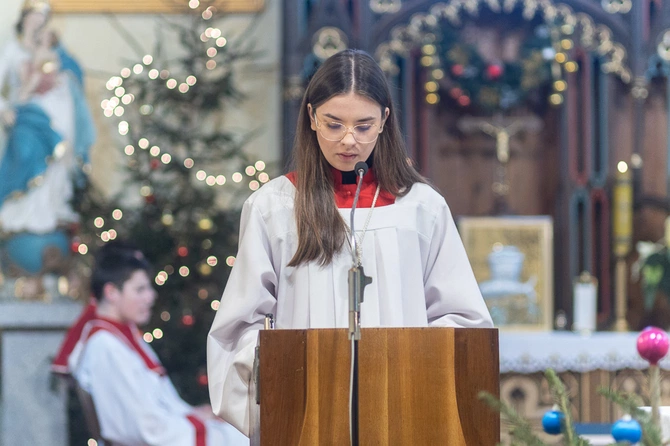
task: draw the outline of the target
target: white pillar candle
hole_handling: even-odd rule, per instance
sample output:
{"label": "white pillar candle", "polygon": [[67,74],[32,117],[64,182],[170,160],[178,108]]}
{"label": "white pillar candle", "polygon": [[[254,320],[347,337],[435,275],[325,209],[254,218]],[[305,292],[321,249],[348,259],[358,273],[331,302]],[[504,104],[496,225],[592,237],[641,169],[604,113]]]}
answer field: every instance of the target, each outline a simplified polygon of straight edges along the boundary
{"label": "white pillar candle", "polygon": [[579,332],[583,334],[589,334],[596,330],[597,302],[597,281],[587,272],[583,272],[573,286],[573,331]]}

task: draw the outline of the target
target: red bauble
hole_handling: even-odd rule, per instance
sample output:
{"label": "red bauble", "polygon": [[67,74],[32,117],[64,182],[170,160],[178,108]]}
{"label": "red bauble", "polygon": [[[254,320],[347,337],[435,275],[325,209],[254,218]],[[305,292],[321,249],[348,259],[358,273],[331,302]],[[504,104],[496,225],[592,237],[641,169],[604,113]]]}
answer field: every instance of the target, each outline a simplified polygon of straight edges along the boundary
{"label": "red bauble", "polygon": [[203,387],[208,385],[208,378],[206,373],[202,373],[198,376],[197,380],[199,385],[203,386]]}
{"label": "red bauble", "polygon": [[153,170],[157,169],[160,165],[160,161],[159,160],[154,158],[150,160],[150,168]]}
{"label": "red bauble", "polygon": [[79,247],[81,244],[82,243],[78,240],[73,240],[70,246],[71,252],[76,253],[78,252]]}
{"label": "red bauble", "polygon": [[461,106],[465,107],[469,105],[470,105],[471,101],[469,97],[464,95],[463,95],[458,98],[458,102]]}
{"label": "red bauble", "polygon": [[641,357],[648,361],[652,365],[657,365],[660,360],[667,354],[670,346],[670,341],[665,331],[657,327],[650,326],[645,328],[639,335],[637,339],[637,350]]}
{"label": "red bauble", "polygon": [[486,69],[486,74],[489,79],[494,80],[495,80],[501,77],[503,73],[503,67],[500,65],[491,64],[493,65],[489,65]]}
{"label": "red bauble", "polygon": [[180,257],[185,257],[187,256],[189,252],[187,247],[185,246],[180,246],[179,248],[178,246],[177,252]]}
{"label": "red bauble", "polygon": [[458,77],[462,76],[464,72],[464,68],[463,65],[457,64],[456,64],[452,66],[451,71],[454,76]]}
{"label": "red bauble", "polygon": [[183,325],[188,326],[192,326],[194,323],[194,318],[191,314],[187,314],[182,316],[182,321]]}

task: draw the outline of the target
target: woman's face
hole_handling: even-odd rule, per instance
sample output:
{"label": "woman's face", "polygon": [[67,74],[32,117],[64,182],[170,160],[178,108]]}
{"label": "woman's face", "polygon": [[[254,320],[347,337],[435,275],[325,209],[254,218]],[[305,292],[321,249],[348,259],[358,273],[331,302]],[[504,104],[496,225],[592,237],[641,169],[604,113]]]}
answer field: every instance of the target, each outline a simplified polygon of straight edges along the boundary
{"label": "woman's face", "polygon": [[23,28],[22,32],[24,36],[31,39],[36,37],[37,32],[41,27],[45,25],[46,21],[46,15],[41,12],[37,11],[33,11],[28,13],[23,19]]}
{"label": "woman's face", "polygon": [[374,148],[379,135],[389,114],[389,108],[383,109],[377,102],[352,92],[346,94],[336,95],[314,109],[310,103],[308,109],[311,122],[311,129],[315,131],[320,149],[326,159],[331,166],[342,171],[352,171],[357,162],[367,160]]}

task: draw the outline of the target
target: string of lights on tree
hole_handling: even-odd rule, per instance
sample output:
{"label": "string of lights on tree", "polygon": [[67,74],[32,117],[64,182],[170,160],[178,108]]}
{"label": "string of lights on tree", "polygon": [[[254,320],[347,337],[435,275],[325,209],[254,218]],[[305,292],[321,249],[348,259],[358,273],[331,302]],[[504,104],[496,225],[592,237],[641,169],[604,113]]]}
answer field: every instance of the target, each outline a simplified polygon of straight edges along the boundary
{"label": "string of lights on tree", "polygon": [[[547,101],[554,106],[562,104],[567,87],[566,75],[577,71],[580,66],[570,57],[577,46],[599,55],[603,72],[616,74],[627,85],[631,80],[631,70],[625,65],[626,49],[620,44],[612,41],[610,29],[600,24],[596,26],[591,17],[584,13],[576,13],[567,5],[546,0],[452,0],[433,5],[427,13],[414,13],[408,24],[396,26],[390,33],[391,39],[379,46],[376,55],[383,69],[391,75],[398,74],[397,59],[408,57],[415,48],[421,49],[420,64],[426,69],[425,99],[428,104],[437,104],[441,99],[440,92],[446,91],[459,107],[479,106],[484,109],[505,109],[514,106],[544,82],[550,85]],[[486,62],[476,48],[462,41],[459,32],[467,21],[478,21],[482,15],[502,15],[519,15],[532,26],[532,31],[521,52],[520,60],[512,62]]]}
{"label": "string of lights on tree", "polygon": [[[114,123],[125,165],[123,185],[118,194],[110,199],[103,196],[92,186],[80,191],[76,200],[82,217],[82,227],[71,248],[87,261],[96,248],[115,239],[127,240],[140,248],[156,269],[154,279],[159,296],[154,306],[154,315],[143,336],[146,342],[152,342],[174,383],[191,403],[206,400],[205,339],[230,270],[235,260],[240,210],[244,200],[270,178],[265,161],[247,155],[248,144],[261,129],[248,131],[232,130],[229,118],[246,98],[238,82],[239,67],[252,62],[257,55],[248,29],[224,35],[215,6],[204,1],[192,0],[188,3],[193,13],[187,17],[160,20],[154,49],[123,68],[105,83],[110,95],[100,103],[102,113]],[[136,41],[131,47],[142,47]]]}

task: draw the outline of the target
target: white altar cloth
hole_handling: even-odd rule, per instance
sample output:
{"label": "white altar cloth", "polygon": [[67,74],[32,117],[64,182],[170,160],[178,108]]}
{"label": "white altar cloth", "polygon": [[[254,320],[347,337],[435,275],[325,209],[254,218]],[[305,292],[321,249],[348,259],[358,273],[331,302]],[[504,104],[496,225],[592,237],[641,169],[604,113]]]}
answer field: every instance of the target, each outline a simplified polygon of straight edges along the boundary
{"label": "white altar cloth", "polygon": [[[636,342],[639,332],[596,332],[586,336],[566,331],[538,332],[499,332],[500,373],[529,373],[540,372],[552,367],[557,372],[571,371],[576,372],[586,372],[599,369],[613,371],[627,368],[636,369],[646,369],[650,364],[640,357],[636,348]],[[670,354],[659,363],[663,369],[670,369]]]}

